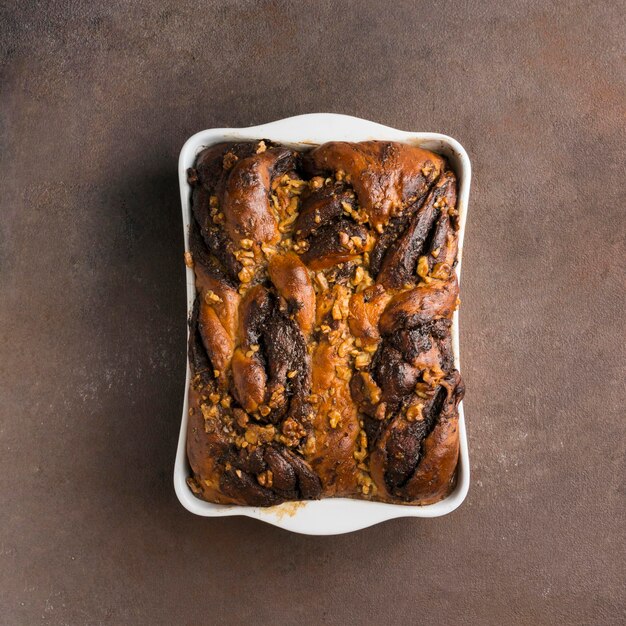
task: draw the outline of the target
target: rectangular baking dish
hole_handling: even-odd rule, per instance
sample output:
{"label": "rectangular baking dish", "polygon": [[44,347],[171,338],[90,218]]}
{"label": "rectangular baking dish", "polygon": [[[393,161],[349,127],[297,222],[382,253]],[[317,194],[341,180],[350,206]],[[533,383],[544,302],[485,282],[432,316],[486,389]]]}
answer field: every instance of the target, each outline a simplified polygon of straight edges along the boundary
{"label": "rectangular baking dish", "polygon": [[[187,362],[182,419],[174,471],[174,484],[176,493],[182,505],[192,513],[208,517],[242,515],[257,519],[293,532],[314,535],[330,535],[355,531],[390,519],[402,517],[436,517],[450,513],[462,503],[469,489],[470,471],[466,431],[462,402],[459,406],[460,455],[455,489],[448,497],[434,504],[423,506],[399,505],[344,498],[329,498],[316,501],[290,502],[268,508],[260,507],[223,505],[206,502],[195,497],[185,480],[191,475],[186,453],[186,438],[188,414],[188,390],[191,371]],[[469,198],[471,167],[467,153],[457,141],[443,134],[401,131],[369,121],[345,115],[318,113],[297,116],[250,128],[228,128],[203,130],[188,139],[181,150],[179,161],[179,176],[185,244],[185,251],[189,250],[188,234],[191,215],[190,188],[187,182],[186,170],[193,165],[197,154],[204,148],[218,142],[268,139],[295,147],[308,147],[330,141],[351,141],[376,140],[399,141],[418,145],[446,156],[456,173],[459,181],[458,202],[460,225],[457,273],[460,280],[464,232]],[[460,369],[459,356],[459,332],[458,311],[454,311],[452,337],[456,368]],[[189,315],[195,296],[194,271],[186,267],[187,303]]]}

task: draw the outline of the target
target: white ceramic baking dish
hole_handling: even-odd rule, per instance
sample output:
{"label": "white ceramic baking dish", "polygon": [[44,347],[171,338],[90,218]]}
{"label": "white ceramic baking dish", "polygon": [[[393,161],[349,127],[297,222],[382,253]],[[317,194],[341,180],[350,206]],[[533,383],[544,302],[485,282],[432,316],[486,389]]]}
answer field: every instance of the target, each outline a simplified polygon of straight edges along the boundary
{"label": "white ceramic baking dish", "polygon": [[[191,369],[187,363],[182,419],[174,471],[174,485],[179,500],[186,509],[201,516],[214,517],[242,515],[261,520],[290,531],[314,535],[330,535],[355,531],[390,519],[402,517],[435,517],[448,514],[459,506],[465,498],[469,488],[470,472],[466,431],[462,403],[459,408],[460,455],[456,487],[448,497],[432,505],[414,506],[391,504],[344,498],[331,498],[314,501],[287,503],[267,508],[259,507],[222,505],[205,502],[195,497],[185,481],[191,473],[186,454],[186,437],[188,414],[188,389]],[[353,141],[372,140],[391,140],[412,143],[445,155],[457,174],[459,182],[458,207],[460,214],[460,228],[457,272],[460,278],[463,241],[470,187],[471,167],[467,153],[459,143],[450,137],[438,133],[405,132],[351,116],[319,113],[297,116],[254,127],[210,129],[199,132],[187,140],[181,151],[179,161],[179,175],[185,243],[188,251],[188,233],[191,215],[190,190],[186,177],[186,170],[192,166],[199,151],[217,142],[267,139],[295,146],[303,147],[335,140]],[[193,269],[186,268],[188,312],[192,309],[195,293]],[[456,367],[459,368],[458,312],[454,313],[452,332]]]}

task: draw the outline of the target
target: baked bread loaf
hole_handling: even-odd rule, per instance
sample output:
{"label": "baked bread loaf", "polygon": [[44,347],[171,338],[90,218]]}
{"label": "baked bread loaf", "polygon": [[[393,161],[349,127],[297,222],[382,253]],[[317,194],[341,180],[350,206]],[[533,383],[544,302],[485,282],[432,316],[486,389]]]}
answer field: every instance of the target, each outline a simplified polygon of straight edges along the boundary
{"label": "baked bread loaf", "polygon": [[458,243],[457,180],[444,157],[408,144],[372,141],[357,143],[333,142],[302,152],[266,141],[221,144],[203,150],[188,173],[193,213],[186,263],[194,268],[197,295],[189,325],[190,384],[187,453],[192,472],[188,485],[198,497],[216,503],[267,506],[285,501],[344,496],[397,503],[428,504],[444,498],[453,487],[459,449],[457,408],[465,390],[454,364],[450,332],[452,315],[459,301],[455,269]]}

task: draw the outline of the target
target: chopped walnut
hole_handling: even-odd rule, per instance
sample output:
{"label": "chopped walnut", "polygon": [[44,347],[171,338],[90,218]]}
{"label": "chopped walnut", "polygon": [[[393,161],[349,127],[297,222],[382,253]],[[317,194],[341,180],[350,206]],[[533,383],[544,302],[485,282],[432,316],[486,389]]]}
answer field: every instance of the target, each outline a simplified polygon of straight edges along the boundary
{"label": "chopped walnut", "polygon": [[210,289],[205,292],[204,299],[207,304],[222,302],[222,298],[221,298],[211,290]]}
{"label": "chopped walnut", "polygon": [[241,282],[243,283],[247,283],[251,281],[254,275],[254,273],[248,268],[244,268],[239,272],[238,276]]}
{"label": "chopped walnut", "polygon": [[331,428],[336,429],[339,424],[341,420],[341,415],[338,411],[334,410],[329,413],[329,423],[331,427]]}
{"label": "chopped walnut", "polygon": [[421,404],[416,404],[412,405],[407,409],[406,416],[407,421],[411,422],[424,419],[422,412],[423,408],[423,404],[419,403]]}
{"label": "chopped walnut", "polygon": [[329,285],[327,280],[325,276],[322,272],[318,272],[315,276],[316,283],[318,284],[320,288],[326,291],[329,289]]}
{"label": "chopped walnut", "polygon": [[428,258],[425,256],[421,256],[418,260],[417,269],[417,273],[422,279],[426,280],[428,277],[429,269]]}
{"label": "chopped walnut", "polygon": [[337,301],[333,304],[332,311],[332,315],[333,319],[337,320],[341,320],[343,318],[341,308],[338,302]]}
{"label": "chopped walnut", "polygon": [[361,369],[367,367],[370,363],[371,358],[369,354],[365,353],[359,353],[355,359],[355,368]]}

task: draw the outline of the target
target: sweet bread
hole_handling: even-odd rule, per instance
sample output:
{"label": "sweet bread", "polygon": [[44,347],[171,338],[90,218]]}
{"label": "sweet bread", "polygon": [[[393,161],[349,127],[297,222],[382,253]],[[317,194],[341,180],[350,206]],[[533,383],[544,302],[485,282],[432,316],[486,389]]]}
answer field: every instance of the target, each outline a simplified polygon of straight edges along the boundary
{"label": "sweet bread", "polygon": [[459,299],[455,270],[458,248],[457,178],[445,158],[413,145],[389,142],[331,142],[302,152],[266,141],[219,144],[204,149],[188,172],[193,216],[186,261],[194,270],[197,294],[189,324],[190,385],[187,453],[192,472],[188,485],[198,497],[216,503],[267,506],[285,501],[340,496],[399,503],[428,504],[444,498],[453,487],[459,450],[458,407],[465,389],[453,360],[450,323]]}

